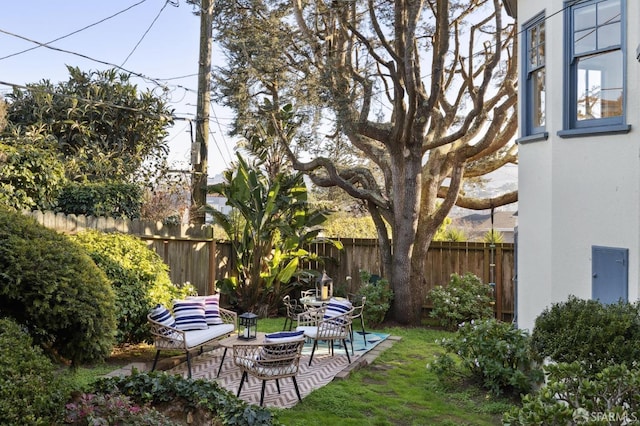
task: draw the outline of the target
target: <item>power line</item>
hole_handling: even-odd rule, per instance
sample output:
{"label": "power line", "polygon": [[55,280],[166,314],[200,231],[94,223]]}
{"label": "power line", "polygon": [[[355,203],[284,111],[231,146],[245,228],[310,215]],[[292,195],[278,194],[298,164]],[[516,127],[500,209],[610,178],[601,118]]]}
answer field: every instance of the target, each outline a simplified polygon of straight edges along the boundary
{"label": "power line", "polygon": [[145,32],[143,34],[132,50],[125,59],[120,66],[124,66],[124,65],[135,51],[144,39],[158,19],[167,6],[170,3],[176,7],[178,6],[169,0],[166,0],[164,4]]}
{"label": "power line", "polygon": [[1,29],[0,28],[0,33],[3,33],[13,37],[19,38],[26,41],[39,45],[39,47],[44,47],[52,50],[70,54],[95,62],[99,63],[113,67],[130,74],[141,78],[146,81],[151,82],[161,87],[166,87],[162,84],[157,79],[150,77],[144,75],[124,68],[118,65],[105,61],[93,58],[89,56],[75,52],[64,49],[54,47],[47,45],[49,44],[39,42],[29,38]]}
{"label": "power line", "polygon": [[94,23],[62,36],[41,45],[32,47],[0,58],[2,60],[9,58],[31,51],[58,41],[102,23],[119,15],[147,1],[148,0],[142,0],[114,14],[100,20]]}

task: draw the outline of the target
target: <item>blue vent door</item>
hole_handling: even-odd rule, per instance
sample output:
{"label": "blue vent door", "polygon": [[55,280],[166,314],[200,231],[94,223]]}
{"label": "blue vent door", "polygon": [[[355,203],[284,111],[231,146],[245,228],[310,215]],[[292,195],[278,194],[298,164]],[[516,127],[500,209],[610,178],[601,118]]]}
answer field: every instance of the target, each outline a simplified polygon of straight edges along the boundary
{"label": "blue vent door", "polygon": [[628,249],[594,246],[592,246],[592,298],[606,304],[615,303],[621,299],[626,302],[628,301]]}

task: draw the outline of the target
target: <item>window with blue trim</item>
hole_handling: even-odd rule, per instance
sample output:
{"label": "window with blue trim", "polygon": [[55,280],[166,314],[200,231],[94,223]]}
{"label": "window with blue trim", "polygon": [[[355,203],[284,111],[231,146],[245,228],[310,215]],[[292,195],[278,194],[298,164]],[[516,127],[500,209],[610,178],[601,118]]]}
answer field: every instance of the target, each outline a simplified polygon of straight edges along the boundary
{"label": "window with blue trim", "polygon": [[577,2],[572,0],[566,10],[566,33],[568,38],[565,47],[565,57],[567,62],[565,80],[565,115],[564,122],[565,132],[570,134],[571,130],[582,130],[598,132],[619,131],[628,131],[629,127],[625,127],[625,65],[624,54],[625,46],[623,34],[624,0],[586,0]]}
{"label": "window with blue trim", "polygon": [[529,136],[537,134],[542,134],[545,130],[545,117],[546,109],[545,104],[546,100],[545,51],[545,23],[544,14],[541,14],[523,26],[523,34],[525,39],[523,45],[523,54],[525,66],[524,75],[525,85],[524,112],[523,123],[525,136]]}

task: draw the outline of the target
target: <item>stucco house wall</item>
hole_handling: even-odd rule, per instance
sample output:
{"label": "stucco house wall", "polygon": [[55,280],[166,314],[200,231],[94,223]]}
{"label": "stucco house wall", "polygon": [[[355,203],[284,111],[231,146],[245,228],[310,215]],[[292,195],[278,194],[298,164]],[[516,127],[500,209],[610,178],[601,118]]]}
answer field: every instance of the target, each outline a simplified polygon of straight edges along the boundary
{"label": "stucco house wall", "polygon": [[[623,53],[626,59],[626,72],[624,77],[626,122],[631,128],[627,133],[604,133],[584,135],[577,137],[560,137],[557,132],[563,130],[564,94],[565,17],[563,10],[569,3],[562,0],[518,0],[517,5],[517,29],[541,13],[545,12],[546,52],[546,139],[527,141],[521,126],[519,144],[519,197],[517,291],[517,323],[519,327],[532,330],[536,317],[553,303],[565,301],[570,294],[587,299],[592,298],[592,246],[601,246],[628,249],[628,300],[638,300],[640,281],[638,265],[640,261],[640,134],[640,64],[636,58],[636,48],[640,43],[640,0],[622,0],[626,11],[622,24],[625,33]],[[525,76],[521,73],[519,87],[522,91]],[[525,113],[521,94],[519,114]],[[519,49],[519,65],[525,59]],[[522,32],[519,37],[522,46],[523,36]]]}

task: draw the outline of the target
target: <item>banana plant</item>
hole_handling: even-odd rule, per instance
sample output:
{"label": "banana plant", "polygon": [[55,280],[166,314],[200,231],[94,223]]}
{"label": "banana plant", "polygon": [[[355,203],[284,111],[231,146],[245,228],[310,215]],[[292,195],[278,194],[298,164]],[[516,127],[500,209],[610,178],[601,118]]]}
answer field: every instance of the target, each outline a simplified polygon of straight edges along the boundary
{"label": "banana plant", "polygon": [[[230,301],[243,311],[251,311],[266,316],[276,311],[283,296],[290,291],[294,276],[302,272],[301,265],[313,260],[319,260],[316,254],[309,252],[310,244],[320,240],[321,224],[326,220],[328,212],[311,208],[307,201],[307,192],[302,175],[280,173],[271,177],[261,170],[259,161],[251,165],[238,153],[235,167],[224,172],[224,182],[209,187],[209,192],[216,192],[227,198],[227,203],[232,209],[230,214],[226,215],[214,209],[207,207],[215,222],[223,228],[231,243],[232,249],[233,276],[218,282],[218,287],[230,296]],[[342,249],[340,243],[333,241],[335,248]]]}

